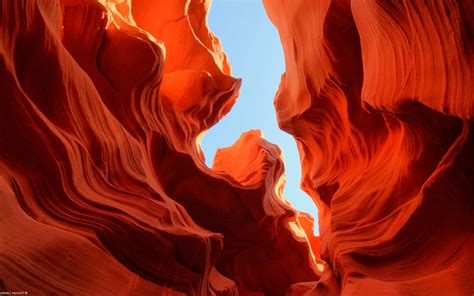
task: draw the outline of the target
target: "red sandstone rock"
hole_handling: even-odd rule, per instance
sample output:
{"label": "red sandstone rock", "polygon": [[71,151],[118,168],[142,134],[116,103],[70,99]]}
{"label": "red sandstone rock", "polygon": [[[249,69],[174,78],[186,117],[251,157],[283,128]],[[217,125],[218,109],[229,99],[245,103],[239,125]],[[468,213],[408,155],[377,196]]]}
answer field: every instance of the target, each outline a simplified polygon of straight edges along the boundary
{"label": "red sandstone rock", "polygon": [[233,146],[218,150],[212,168],[206,168],[199,142],[203,133],[229,111],[238,96],[240,81],[230,76],[230,67],[217,38],[207,28],[206,19],[210,1],[126,0],[4,0],[0,5],[0,281],[1,291],[27,291],[32,295],[313,295],[470,295],[474,292],[473,185],[473,108],[472,91],[474,6],[470,1],[264,0],[270,18],[279,30],[287,65],[275,103],[280,127],[295,136],[302,158],[303,186],[318,206],[321,238],[313,236],[314,219],[291,208],[282,193],[285,180],[280,148],[264,140],[258,131],[245,132]]}
{"label": "red sandstone rock", "polygon": [[471,295],[474,291],[474,251],[473,218],[474,176],[473,100],[472,96],[474,59],[473,50],[474,6],[472,1],[384,1],[366,0],[356,1],[264,0],[265,6],[272,21],[279,30],[286,58],[286,69],[275,102],[280,127],[296,137],[302,158],[303,174],[303,187],[312,197],[318,206],[322,257],[328,264],[319,282],[294,285],[288,295],[332,295],[341,293],[345,295]]}
{"label": "red sandstone rock", "polygon": [[[7,0],[0,3],[0,62],[0,177],[0,289],[10,291],[27,291],[33,295],[69,294],[74,295],[175,295],[179,294],[206,295],[283,295],[291,285],[303,281],[316,281],[320,273],[310,250],[310,244],[297,219],[297,214],[283,197],[284,170],[280,148],[265,141],[257,130],[247,133],[232,147],[218,151],[213,169],[206,168],[199,144],[200,135],[229,111],[238,94],[240,80],[230,77],[230,67],[217,39],[206,28],[208,1],[159,1],[29,0],[25,1]],[[237,164],[231,156],[246,153]]]}

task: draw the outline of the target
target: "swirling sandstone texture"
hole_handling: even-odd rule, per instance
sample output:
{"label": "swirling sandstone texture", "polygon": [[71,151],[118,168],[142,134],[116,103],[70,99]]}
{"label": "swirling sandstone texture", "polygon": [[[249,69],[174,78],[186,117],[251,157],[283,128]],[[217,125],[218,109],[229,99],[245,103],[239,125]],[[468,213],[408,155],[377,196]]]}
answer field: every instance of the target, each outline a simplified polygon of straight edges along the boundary
{"label": "swirling sandstone texture", "polygon": [[321,238],[321,255],[326,267],[318,282],[294,284],[288,295],[472,295],[474,291],[474,100],[473,96],[474,62],[474,2],[470,0],[398,0],[390,1],[368,0],[263,0],[270,18],[279,31],[286,59],[286,68],[275,102],[280,127],[294,136],[298,143],[303,173],[302,185],[318,206]]}
{"label": "swirling sandstone texture", "polygon": [[296,212],[283,197],[284,167],[280,149],[264,140],[258,130],[244,133],[234,146],[218,151],[212,169],[205,166],[199,142],[204,132],[228,112],[238,96],[240,81],[230,76],[230,66],[217,38],[208,30],[206,22],[210,1],[188,0],[2,0],[0,7],[0,291],[27,292],[34,295],[282,295],[295,283],[319,280],[321,262],[311,250],[319,240],[311,235],[312,221],[306,215]]}
{"label": "swirling sandstone texture", "polygon": [[394,0],[264,0],[270,18],[280,32],[287,68],[275,101],[280,127],[295,136],[301,155],[304,187],[318,206],[321,238],[313,236],[314,218],[294,210],[283,196],[284,164],[279,147],[266,141],[256,129],[243,134],[233,146],[218,150],[211,169],[205,166],[200,144],[203,133],[229,112],[239,93],[240,80],[231,77],[230,66],[217,38],[206,27],[209,0],[2,0],[0,10],[0,291],[26,291],[32,295],[449,295],[471,295],[474,291],[474,140],[473,129],[474,3],[469,0]]}

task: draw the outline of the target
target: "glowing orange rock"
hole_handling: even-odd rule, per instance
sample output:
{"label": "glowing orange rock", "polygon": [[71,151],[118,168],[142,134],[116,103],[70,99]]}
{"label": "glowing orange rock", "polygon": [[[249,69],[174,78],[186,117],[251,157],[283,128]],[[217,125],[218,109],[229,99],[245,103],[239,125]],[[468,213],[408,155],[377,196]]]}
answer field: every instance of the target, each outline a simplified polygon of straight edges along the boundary
{"label": "glowing orange rock", "polygon": [[205,166],[199,142],[204,132],[229,112],[238,95],[241,80],[230,77],[230,66],[217,38],[205,26],[210,1],[126,0],[4,0],[0,8],[0,291],[27,291],[32,294],[113,295],[351,295],[437,295],[465,295],[474,292],[473,185],[473,109],[472,90],[474,5],[469,1],[434,1],[264,0],[269,16],[280,32],[287,66],[275,103],[280,126],[295,136],[302,158],[304,189],[312,196],[319,209],[320,238],[313,235],[314,219],[295,211],[283,196],[284,165],[279,148],[263,139],[260,131],[245,132],[233,146],[218,150],[212,169]]}
{"label": "glowing orange rock", "polygon": [[280,127],[295,136],[302,157],[303,175],[303,188],[311,195],[318,207],[321,238],[321,254],[327,265],[319,282],[293,285],[289,295],[343,294],[348,295],[468,295],[474,292],[474,220],[472,199],[474,195],[473,119],[473,24],[474,6],[471,1],[380,1],[372,0],[354,1],[264,0],[267,12],[280,33],[286,60],[286,69],[275,102]]}
{"label": "glowing orange rock", "polygon": [[[8,291],[27,291],[31,294],[114,295],[233,295],[284,294],[294,283],[318,280],[320,273],[310,250],[310,243],[297,218],[297,214],[282,196],[284,167],[279,148],[265,141],[257,131],[246,132],[234,146],[218,151],[213,169],[205,167],[199,144],[200,135],[230,110],[238,94],[240,81],[230,76],[230,67],[217,39],[209,32],[205,24],[209,1],[111,1],[76,0],[52,1],[30,0],[25,1],[7,0],[0,5],[0,87],[1,91],[0,116],[0,289]],[[244,153],[237,164],[234,158]]]}

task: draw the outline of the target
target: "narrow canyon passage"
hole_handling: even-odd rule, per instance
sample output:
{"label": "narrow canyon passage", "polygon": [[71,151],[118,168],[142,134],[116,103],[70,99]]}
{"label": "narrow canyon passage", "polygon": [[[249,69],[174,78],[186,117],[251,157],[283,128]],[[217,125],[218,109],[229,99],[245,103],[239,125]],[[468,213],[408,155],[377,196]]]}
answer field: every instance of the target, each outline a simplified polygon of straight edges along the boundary
{"label": "narrow canyon passage", "polygon": [[[216,14],[209,16],[211,0],[2,0],[0,10],[0,293],[10,295],[159,295],[239,296],[386,295],[474,295],[474,98],[474,2],[470,0],[263,0],[262,4],[215,0]],[[318,208],[319,236],[314,236],[314,219],[299,210],[309,209],[308,198],[296,189],[301,166],[301,186]],[[279,144],[287,154],[288,200],[284,198],[285,164]],[[299,158],[295,153],[290,134],[296,142]]]}
{"label": "narrow canyon passage", "polygon": [[[206,158],[206,163],[211,167],[216,148],[232,145],[242,133],[252,129],[257,129],[261,130],[265,139],[270,142],[278,145],[282,150],[285,160],[285,169],[286,183],[284,192],[286,198],[296,209],[310,214],[317,219],[317,208],[309,196],[300,189],[301,175],[301,169],[300,160],[294,138],[290,135],[279,129],[273,102],[279,85],[281,76],[285,69],[285,64],[281,42],[277,30],[269,20],[263,5],[260,1],[242,1],[214,0],[210,9],[208,19],[210,29],[220,40],[229,60],[232,70],[232,76],[243,79],[239,96],[231,111],[214,126],[209,129],[203,139],[202,145]],[[317,222],[314,233],[318,234]]]}

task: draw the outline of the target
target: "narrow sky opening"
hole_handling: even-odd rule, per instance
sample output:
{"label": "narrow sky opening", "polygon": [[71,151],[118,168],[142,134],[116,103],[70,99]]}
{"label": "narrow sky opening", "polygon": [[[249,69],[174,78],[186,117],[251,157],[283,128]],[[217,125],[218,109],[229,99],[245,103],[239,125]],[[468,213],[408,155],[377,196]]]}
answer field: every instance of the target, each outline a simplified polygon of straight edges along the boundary
{"label": "narrow sky opening", "polygon": [[[259,129],[263,132],[265,139],[280,146],[285,156],[286,162],[286,179],[285,196],[296,209],[309,213],[317,220],[317,209],[310,197],[300,189],[301,170],[297,148],[294,138],[278,128],[273,102],[280,81],[281,75],[285,70],[284,56],[278,33],[268,18],[261,1],[257,0],[213,0],[208,21],[210,28],[220,40],[232,66],[232,73],[234,77],[242,78],[241,93],[231,112],[207,132],[202,142],[207,165],[211,166],[217,148],[229,146],[233,144],[243,132],[252,129]],[[317,224],[314,232],[319,233]]]}

